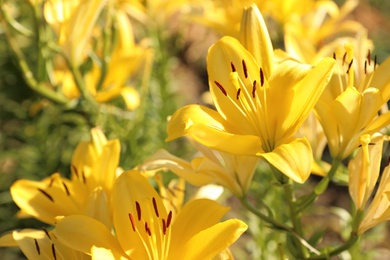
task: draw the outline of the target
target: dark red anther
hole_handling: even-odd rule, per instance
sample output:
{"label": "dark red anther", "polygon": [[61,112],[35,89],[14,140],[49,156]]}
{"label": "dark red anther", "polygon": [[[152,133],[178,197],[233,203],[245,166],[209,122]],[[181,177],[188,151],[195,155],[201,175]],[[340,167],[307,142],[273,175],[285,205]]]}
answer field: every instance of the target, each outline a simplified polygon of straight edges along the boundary
{"label": "dark red anther", "polygon": [[264,74],[262,68],[260,68],[260,78],[261,88],[264,84]]}
{"label": "dark red anther", "polygon": [[152,203],[153,201],[153,205],[155,212],[156,216],[159,217],[159,214],[157,206],[156,200],[153,196]]}
{"label": "dark red anther", "polygon": [[76,175],[77,179],[79,178],[78,172],[76,166],[72,165],[71,166],[71,171],[72,169],[75,175]]}
{"label": "dark red anther", "polygon": [[348,74],[353,63],[353,58],[348,65],[348,68],[346,72]]}
{"label": "dark red anther", "polygon": [[213,82],[217,85],[217,86],[222,92],[225,96],[227,96],[227,92],[226,91],[220,83],[216,81]]}
{"label": "dark red anther", "polygon": [[239,97],[241,91],[241,88],[239,88],[236,95],[236,98],[238,101]]}
{"label": "dark red anther", "polygon": [[252,93],[252,97],[255,98],[256,86],[256,82],[257,84],[256,80],[254,80],[253,85]]}
{"label": "dark red anther", "polygon": [[40,247],[39,247],[37,239],[34,238],[35,245],[38,255],[40,255]]}
{"label": "dark red anther", "polygon": [[145,230],[148,235],[151,236],[151,232],[149,226],[148,228],[148,224],[149,223],[145,222]]}
{"label": "dark red anther", "polygon": [[172,220],[172,211],[170,211],[167,218],[167,227],[168,229],[170,225]]}
{"label": "dark red anther", "polygon": [[232,63],[234,62],[231,62],[231,66],[232,72],[236,72],[236,68],[234,64]]}
{"label": "dark red anther", "polygon": [[165,219],[162,218],[162,224],[163,230],[163,234],[166,235],[167,226],[166,223]]}
{"label": "dark red anther", "polygon": [[364,65],[364,74],[367,74],[367,60],[365,60]]}
{"label": "dark red anther", "polygon": [[52,187],[52,186],[54,182],[54,178],[50,178],[50,181],[48,187]]}
{"label": "dark red anther", "polygon": [[342,66],[344,66],[346,59],[347,53],[344,53],[342,62]]}
{"label": "dark red anther", "polygon": [[139,222],[141,219],[141,208],[138,202],[136,200],[135,204],[136,202],[136,208],[138,220]]}
{"label": "dark red anther", "polygon": [[56,258],[57,260],[55,247],[54,242],[51,247],[52,251],[52,253],[54,260],[56,260]]}
{"label": "dark red anther", "polygon": [[62,182],[62,184],[64,188],[67,195],[70,196],[70,193],[68,188],[66,184],[64,183],[66,182]]}
{"label": "dark red anther", "polygon": [[243,69],[245,77],[246,79],[248,76],[247,67],[244,59],[243,58],[242,63]]}
{"label": "dark red anther", "polygon": [[374,71],[377,65],[377,55],[375,55],[374,58]]}
{"label": "dark red anther", "polygon": [[368,51],[367,60],[368,60],[368,64],[370,67],[371,63],[371,54],[369,49]]}
{"label": "dark red anther", "polygon": [[134,233],[136,230],[136,228],[134,218],[132,214],[130,213],[128,214],[129,218],[130,222],[131,222]]}
{"label": "dark red anther", "polygon": [[337,53],[333,52],[333,59],[336,60],[336,54]]}

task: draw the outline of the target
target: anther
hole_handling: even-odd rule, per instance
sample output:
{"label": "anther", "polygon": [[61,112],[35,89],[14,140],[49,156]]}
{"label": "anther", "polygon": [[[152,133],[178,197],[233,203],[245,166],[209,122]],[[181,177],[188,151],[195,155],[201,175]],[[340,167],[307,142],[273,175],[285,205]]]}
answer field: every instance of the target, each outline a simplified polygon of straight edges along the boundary
{"label": "anther", "polygon": [[336,54],[337,53],[333,52],[333,59],[336,60]]}
{"label": "anther", "polygon": [[128,214],[129,218],[129,219],[132,225],[133,230],[135,233],[136,229],[135,222],[132,214],[130,213]]}
{"label": "anther", "polygon": [[145,222],[145,230],[149,236],[151,236],[151,232],[149,226],[148,228],[148,224],[149,223]]}
{"label": "anther", "polygon": [[37,239],[34,238],[35,245],[38,255],[40,255],[40,247],[39,247]]}
{"label": "anther", "polygon": [[54,178],[50,178],[50,181],[48,187],[51,187],[52,186],[54,182]]}
{"label": "anther", "polygon": [[159,217],[159,214],[157,206],[156,200],[153,196],[152,203],[153,201],[153,205],[155,212],[156,216]]}
{"label": "anther", "polygon": [[54,202],[54,200],[52,196],[51,196],[45,191],[39,188],[38,187],[38,191],[39,191],[51,201]]}
{"label": "anther", "polygon": [[163,234],[166,235],[167,226],[166,225],[165,219],[162,218],[162,224],[163,230]]}
{"label": "anther", "polygon": [[141,208],[138,202],[136,200],[136,208],[138,220],[139,222],[141,219]]}
{"label": "anther", "polygon": [[353,61],[353,58],[348,65],[348,68],[346,72],[348,74],[352,65]]}
{"label": "anther", "polygon": [[86,179],[84,171],[82,171],[81,175],[82,173],[82,178],[84,185],[86,183]]}
{"label": "anther", "polygon": [[371,63],[371,54],[369,49],[368,51],[367,60],[368,60],[368,64],[370,67]]}
{"label": "anther", "polygon": [[375,55],[374,58],[374,71],[377,65],[377,55]]}
{"label": "anther", "polygon": [[220,83],[216,81],[213,82],[217,85],[217,86],[222,92],[225,96],[227,96],[227,92],[226,91]]}
{"label": "anther", "polygon": [[260,81],[262,87],[264,84],[264,74],[262,69],[260,66]]}
{"label": "anther", "polygon": [[256,82],[257,84],[256,80],[254,80],[253,85],[252,93],[252,97],[255,98],[256,86]]}
{"label": "anther", "polygon": [[236,95],[236,98],[238,101],[239,97],[241,91],[241,88],[239,88]]}
{"label": "anther", "polygon": [[66,184],[64,183],[66,182],[62,182],[62,184],[64,188],[67,195],[70,196],[70,193],[68,188]]}
{"label": "anther", "polygon": [[44,227],[42,227],[42,229],[45,233],[48,238],[51,239],[51,238],[46,228]]}
{"label": "anther", "polygon": [[343,66],[344,66],[346,59],[347,53],[345,52],[343,56],[342,65]]}
{"label": "anther", "polygon": [[234,64],[232,63],[234,62],[231,62],[231,66],[232,72],[236,72],[236,69]]}
{"label": "anther", "polygon": [[248,76],[247,68],[244,58],[242,61],[243,69],[245,77],[246,79]]}
{"label": "anther", "polygon": [[367,74],[367,60],[365,60],[364,65],[364,74]]}
{"label": "anther", "polygon": [[75,165],[71,165],[71,171],[72,169],[78,180],[79,177],[77,169]]}
{"label": "anther", "polygon": [[54,260],[58,259],[56,257],[56,253],[55,246],[53,243],[51,249],[52,249],[52,253],[54,258]]}
{"label": "anther", "polygon": [[171,223],[172,217],[172,211],[170,211],[167,218],[167,227],[168,229]]}

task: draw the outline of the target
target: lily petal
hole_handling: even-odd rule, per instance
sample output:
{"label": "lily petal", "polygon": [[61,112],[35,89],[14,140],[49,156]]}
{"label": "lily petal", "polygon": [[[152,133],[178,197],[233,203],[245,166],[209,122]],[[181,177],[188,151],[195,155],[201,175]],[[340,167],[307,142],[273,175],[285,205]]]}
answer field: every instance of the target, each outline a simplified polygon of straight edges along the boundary
{"label": "lily petal", "polygon": [[203,259],[211,259],[219,253],[228,247],[238,239],[247,229],[247,225],[243,222],[239,220],[235,219],[231,219],[224,222],[219,223],[207,229],[200,232],[190,239],[183,247],[182,253],[184,252],[182,256],[179,256],[179,259],[188,259],[192,260]]}
{"label": "lily petal", "polygon": [[252,155],[261,151],[261,142],[259,137],[252,135],[237,135],[225,130],[232,127],[226,125],[226,121],[221,117],[217,111],[197,105],[188,105],[176,111],[170,120],[168,126],[168,136],[166,141],[169,141],[184,135],[189,135],[198,142],[206,146],[216,150],[222,150],[229,153],[237,154]]}
{"label": "lily petal", "polygon": [[81,215],[74,215],[65,217],[59,220],[53,232],[54,234],[60,242],[69,247],[87,254],[91,254],[91,249],[94,247],[98,247],[110,249],[113,254],[118,257],[122,256],[126,258],[126,254],[122,250],[120,245],[109,229],[105,225],[93,218]]}
{"label": "lily petal", "polygon": [[290,143],[286,143],[279,146],[271,152],[258,155],[262,157],[284,174],[296,182],[300,183],[304,183],[306,181],[310,174],[313,159],[312,156],[312,152],[310,144],[306,138],[296,138]]}

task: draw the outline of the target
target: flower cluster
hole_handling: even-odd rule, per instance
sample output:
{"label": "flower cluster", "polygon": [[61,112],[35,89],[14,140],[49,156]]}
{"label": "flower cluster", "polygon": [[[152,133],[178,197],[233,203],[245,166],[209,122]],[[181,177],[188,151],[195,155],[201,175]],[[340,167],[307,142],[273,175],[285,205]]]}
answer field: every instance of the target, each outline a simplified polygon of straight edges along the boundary
{"label": "flower cluster", "polygon": [[[33,70],[14,38],[14,33],[34,34],[17,22],[9,2],[1,7],[4,29],[10,46],[17,58],[25,80],[29,86],[47,99],[86,116],[90,130],[90,140],[79,143],[73,154],[69,169],[69,179],[57,172],[40,181],[20,179],[11,186],[10,193],[14,202],[20,209],[17,217],[32,217],[44,223],[44,228],[18,229],[0,236],[0,247],[19,247],[28,259],[233,259],[229,247],[249,228],[247,239],[253,238],[259,251],[265,243],[267,232],[284,233],[283,239],[274,239],[280,246],[271,253],[283,259],[326,259],[343,254],[355,257],[353,248],[368,230],[390,219],[390,171],[388,166],[381,167],[390,118],[387,104],[390,98],[390,57],[379,64],[373,52],[374,45],[363,25],[350,19],[349,15],[359,3],[354,0],[347,0],[340,7],[331,0],[225,1],[130,1],[120,0],[98,1],[28,1],[36,19],[46,25],[37,29],[40,51],[38,60],[45,64],[43,72]],[[155,95],[156,84],[161,90],[167,88],[167,69],[173,62],[164,56],[171,45],[167,38],[177,20],[186,24],[200,24],[214,31],[218,38],[208,49],[206,63],[210,98],[208,104],[187,104],[172,111],[164,125],[155,124],[145,130],[130,132],[124,127],[110,133],[123,132],[130,141],[126,146],[121,139],[108,140],[99,126],[110,129],[109,119],[102,119],[102,114],[110,116],[117,114],[138,124],[154,116],[148,109],[163,103],[170,103],[162,93]],[[315,232],[308,229],[304,216],[317,206],[316,201],[320,196],[326,196],[331,181],[350,194],[350,206],[343,209],[349,233],[340,230],[341,241],[319,243],[326,231]],[[137,139],[146,136],[146,130],[151,134],[145,147],[159,138],[176,145],[156,149],[131,166],[121,164],[121,159],[139,152],[134,147]],[[189,141],[196,152],[190,160],[178,146],[183,146],[182,137]],[[256,234],[253,215],[268,227],[263,236]],[[272,36],[279,31],[269,25],[279,26],[283,46],[277,46]],[[203,195],[199,191],[209,185],[218,185]],[[234,215],[240,207],[245,208],[248,214],[238,214],[240,220]],[[218,200],[221,188],[228,199]],[[122,111],[121,105],[132,113],[130,118]],[[153,127],[162,128],[163,136],[158,134]],[[156,34],[156,38],[144,36],[152,32]],[[188,189],[196,194],[190,199]],[[116,103],[119,95],[124,103]],[[277,195],[270,199],[267,192]],[[49,42],[44,37],[56,39]]]}

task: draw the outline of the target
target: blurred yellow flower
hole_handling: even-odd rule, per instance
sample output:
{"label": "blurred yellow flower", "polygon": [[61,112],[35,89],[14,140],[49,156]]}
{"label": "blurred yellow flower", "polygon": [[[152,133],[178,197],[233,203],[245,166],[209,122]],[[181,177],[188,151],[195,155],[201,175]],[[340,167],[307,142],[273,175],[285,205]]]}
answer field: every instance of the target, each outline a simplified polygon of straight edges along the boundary
{"label": "blurred yellow flower", "polygon": [[20,249],[27,258],[28,259],[68,259],[83,260],[92,259],[89,255],[83,253],[69,248],[58,242],[57,238],[53,235],[51,231],[42,230],[26,229],[16,230],[11,233],[4,235],[0,237],[0,247],[19,247]]}
{"label": "blurred yellow flower", "polygon": [[98,219],[108,226],[111,226],[111,218],[109,210],[111,190],[117,173],[117,168],[119,161],[120,147],[119,140],[114,140],[108,141],[100,129],[95,128],[91,130],[92,140],[89,142],[81,142],[77,147],[73,155],[71,171],[73,176],[71,180],[62,177],[57,173],[41,181],[34,181],[22,179],[15,182],[11,187],[11,194],[14,201],[21,209],[23,214],[26,214],[49,224],[54,224],[56,216],[63,216],[77,214],[84,214]]}
{"label": "blurred yellow flower", "polygon": [[360,137],[361,148],[359,148],[357,154],[348,164],[349,180],[349,192],[354,202],[357,209],[365,209],[366,204],[374,190],[377,180],[378,180],[381,163],[383,143],[385,139],[383,135],[371,136],[366,134]]}
{"label": "blurred yellow flower", "polygon": [[142,170],[168,169],[191,184],[197,186],[203,186],[207,184],[214,183],[224,186],[241,199],[246,194],[249,188],[259,159],[255,156],[236,155],[222,152],[218,152],[200,144],[194,142],[195,146],[199,150],[200,154],[196,155],[190,163],[180,158],[175,156],[164,150],[159,150],[151,156],[146,159],[140,166],[139,169]]}
{"label": "blurred yellow flower", "polygon": [[390,123],[390,112],[378,115],[381,108],[390,98],[390,75],[388,72],[390,68],[390,59],[388,59],[378,66],[375,60],[372,61],[369,50],[367,56],[363,57],[353,57],[353,45],[347,44],[345,46],[346,53],[341,57],[335,53],[335,57],[338,61],[335,72],[328,86],[324,91],[315,108],[316,113],[326,135],[330,152],[333,158],[338,158],[342,159],[348,156],[359,144],[359,136],[366,134],[372,134],[379,131]]}
{"label": "blurred yellow flower", "polygon": [[309,177],[312,161],[312,151],[306,138],[292,138],[314,106],[326,85],[334,67],[334,60],[326,59],[314,68],[290,61],[286,61],[275,68],[270,75],[265,75],[262,68],[264,64],[258,64],[254,58],[236,39],[229,37],[224,37],[210,48],[207,61],[210,89],[217,111],[197,105],[190,105],[177,110],[168,123],[168,141],[187,134],[198,142],[213,149],[233,154],[259,156],[265,159],[283,173],[295,181],[302,183]]}
{"label": "blurred yellow flower", "polygon": [[203,199],[188,202],[173,220],[173,211],[167,212],[160,197],[145,177],[135,170],[124,173],[116,180],[113,191],[113,215],[115,231],[115,235],[105,226],[96,220],[85,216],[69,216],[59,220],[54,232],[59,241],[76,250],[87,253],[92,253],[92,259],[104,255],[104,259],[131,259],[135,257],[139,259],[211,259],[231,244],[247,229],[247,225],[238,220],[233,219],[218,223],[219,219],[230,209],[222,206],[211,200]]}
{"label": "blurred yellow flower", "polygon": [[[340,9],[334,1],[320,1],[312,2],[312,8],[302,16],[293,16],[285,26],[284,31],[284,38],[286,51],[295,58],[305,63],[315,64],[324,57],[331,55],[335,44],[348,36],[354,35],[365,29],[359,22],[347,19],[347,15],[358,5],[358,0],[347,0]],[[300,6],[305,4],[298,3],[294,6]]]}
{"label": "blurred yellow flower", "polygon": [[65,53],[70,61],[75,66],[80,65],[84,60],[90,48],[87,47],[90,41],[92,31],[103,8],[107,1],[104,0],[100,1],[90,0],[80,1],[78,0],[72,1],[54,0],[45,1],[44,8],[44,13],[45,19],[48,23],[57,33],[59,38],[58,43]]}

